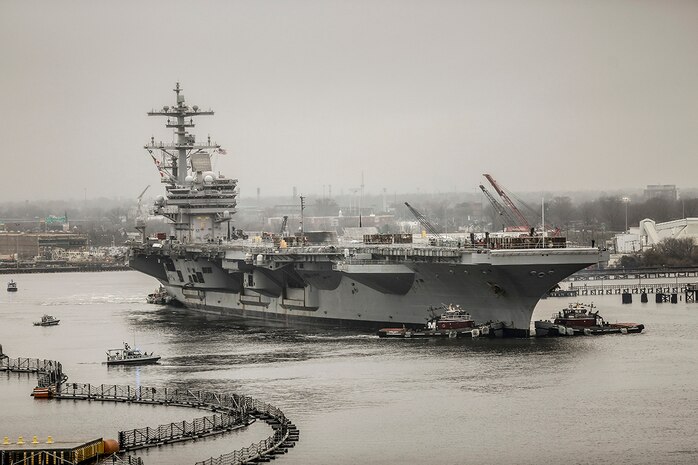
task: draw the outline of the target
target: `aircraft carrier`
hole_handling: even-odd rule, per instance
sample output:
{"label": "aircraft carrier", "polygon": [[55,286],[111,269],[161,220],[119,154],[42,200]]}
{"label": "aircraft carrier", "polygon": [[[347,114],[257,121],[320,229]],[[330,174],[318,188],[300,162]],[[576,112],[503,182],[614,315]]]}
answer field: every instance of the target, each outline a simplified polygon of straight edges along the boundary
{"label": "aircraft carrier", "polygon": [[251,238],[231,224],[236,209],[237,181],[213,172],[210,157],[224,149],[210,142],[199,144],[189,130],[195,126],[194,117],[214,114],[186,104],[182,89],[177,82],[175,105],[152,111],[147,115],[167,117],[166,127],[174,129],[175,138],[172,144],[155,143],[154,137],[146,147],[165,186],[165,195],[157,196],[152,212],[169,220],[171,229],[147,238],[143,221],[136,226],[142,233],[142,241],[130,243],[130,266],[157,279],[175,299],[187,308],[240,317],[249,323],[295,326],[314,325],[327,327],[377,329],[388,325],[423,326],[430,316],[428,308],[445,303],[459,304],[479,323],[501,322],[508,335],[529,335],[533,309],[539,299],[560,281],[575,272],[603,260],[605,253],[597,248],[568,248],[564,238],[529,234],[502,236],[490,235],[460,242],[433,240],[421,243],[408,234],[365,236],[363,243],[315,242],[312,233],[301,232],[289,237]]}

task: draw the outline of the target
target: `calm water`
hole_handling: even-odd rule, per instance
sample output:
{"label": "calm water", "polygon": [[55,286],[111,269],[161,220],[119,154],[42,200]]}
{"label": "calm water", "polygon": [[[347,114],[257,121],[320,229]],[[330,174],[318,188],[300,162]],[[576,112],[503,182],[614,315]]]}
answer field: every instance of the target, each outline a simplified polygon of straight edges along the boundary
{"label": "calm water", "polygon": [[[145,304],[143,298],[157,286],[156,281],[135,272],[18,275],[19,293],[0,295],[0,343],[7,355],[60,359],[71,381],[81,382],[186,387],[248,394],[281,408],[300,428],[301,438],[294,450],[278,459],[285,464],[333,463],[340,464],[370,463],[391,464],[426,463],[463,464],[694,464],[698,462],[698,304],[643,304],[621,305],[619,296],[597,296],[582,301],[595,302],[607,320],[644,322],[647,331],[639,335],[546,339],[486,340],[381,340],[371,335],[325,331],[315,333],[240,327],[236,321]],[[0,375],[0,436],[51,436],[64,440],[115,437],[118,430],[194,418],[205,413],[188,409],[87,402],[34,401],[29,395],[36,379],[25,374]],[[141,453],[147,464],[188,464],[245,446],[270,435],[267,425],[255,424],[247,430],[190,444],[176,444]],[[106,368],[104,351],[135,340],[137,347],[162,354],[162,364],[146,367]],[[572,300],[548,299],[540,302],[533,318],[545,318]],[[45,312],[62,319],[58,327],[42,328],[31,326]]]}

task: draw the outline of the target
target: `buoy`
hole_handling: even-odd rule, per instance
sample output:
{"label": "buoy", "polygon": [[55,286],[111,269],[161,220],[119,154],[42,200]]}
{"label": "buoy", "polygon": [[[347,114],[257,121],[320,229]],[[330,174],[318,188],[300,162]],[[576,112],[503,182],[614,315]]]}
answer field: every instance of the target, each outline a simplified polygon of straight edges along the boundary
{"label": "buoy", "polygon": [[38,444],[39,442],[36,435],[34,435],[32,440],[32,444]]}
{"label": "buoy", "polygon": [[560,335],[565,336],[567,333],[566,328],[563,326],[557,326],[558,332]]}
{"label": "buoy", "polygon": [[471,331],[471,337],[474,338],[479,337],[480,333],[478,329],[476,328]]}
{"label": "buoy", "polygon": [[483,326],[480,330],[482,335],[489,335],[490,328],[488,327],[490,326]]}
{"label": "buoy", "polygon": [[103,442],[104,452],[103,452],[105,455],[110,454],[116,453],[120,450],[119,443],[117,440],[111,439],[104,439]]}
{"label": "buoy", "polygon": [[584,335],[588,336],[591,335],[591,329],[587,328],[584,328]]}
{"label": "buoy", "polygon": [[54,442],[53,438],[51,437],[53,436],[48,436],[47,440],[47,444],[53,444]]}
{"label": "buoy", "polygon": [[573,328],[566,328],[566,332],[568,336],[572,336],[574,335],[574,331]]}
{"label": "buoy", "polygon": [[627,328],[623,327],[623,329],[622,327],[620,331],[621,333],[622,334],[628,334],[628,332]]}
{"label": "buoy", "polygon": [[19,436],[17,443],[19,445],[23,445],[24,443],[23,436]]}
{"label": "buoy", "polygon": [[9,439],[8,435],[7,437],[6,435],[3,440],[3,445],[8,445],[10,444]]}

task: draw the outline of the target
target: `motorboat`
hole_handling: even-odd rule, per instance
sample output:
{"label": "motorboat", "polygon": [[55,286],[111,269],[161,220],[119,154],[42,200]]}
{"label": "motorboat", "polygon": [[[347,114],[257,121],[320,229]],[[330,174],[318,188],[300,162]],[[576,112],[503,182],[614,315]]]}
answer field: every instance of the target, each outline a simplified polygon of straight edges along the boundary
{"label": "motorboat", "polygon": [[136,348],[131,348],[128,343],[124,342],[124,347],[116,349],[108,349],[106,353],[107,355],[106,365],[129,365],[150,364],[157,363],[161,358],[160,356],[156,355],[152,352],[151,353],[143,352]]}
{"label": "motorboat", "polygon": [[18,289],[17,284],[14,280],[10,280],[7,285],[7,291],[10,292],[16,292]]}
{"label": "motorboat", "polygon": [[53,317],[53,316],[44,314],[40,320],[33,323],[34,326],[54,326],[59,324],[60,320]]}

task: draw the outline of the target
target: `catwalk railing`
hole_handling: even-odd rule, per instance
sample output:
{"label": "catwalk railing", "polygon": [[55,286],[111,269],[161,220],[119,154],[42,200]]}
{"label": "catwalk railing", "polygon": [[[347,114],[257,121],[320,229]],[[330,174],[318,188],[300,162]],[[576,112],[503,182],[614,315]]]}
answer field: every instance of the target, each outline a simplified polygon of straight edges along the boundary
{"label": "catwalk railing", "polygon": [[180,440],[191,439],[230,430],[245,423],[242,419],[236,416],[224,414],[215,414],[210,416],[196,418],[190,422],[184,421],[161,425],[155,428],[148,427],[129,430],[119,432],[118,440],[122,450],[131,450]]}
{"label": "catwalk railing", "polygon": [[295,425],[291,423],[279,409],[251,398],[246,398],[253,415],[264,420],[274,429],[274,434],[263,440],[229,453],[198,462],[194,465],[238,465],[261,460],[266,456],[271,454],[284,453],[299,440],[299,432]]}
{"label": "catwalk railing", "polygon": [[159,389],[144,386],[96,385],[77,383],[66,383],[60,387],[55,397],[62,399],[97,400],[103,401],[149,403],[224,411],[210,416],[197,418],[191,421],[174,422],[153,427],[136,428],[119,432],[119,445],[124,451],[153,446],[175,441],[187,440],[231,430],[237,427],[249,424],[249,415],[243,402],[235,395],[222,395],[211,392],[174,389]]}
{"label": "catwalk railing", "polygon": [[38,387],[48,387],[65,381],[68,377],[63,374],[61,363],[56,361],[33,358],[25,358],[21,357],[15,358],[3,357],[0,351],[0,371],[6,371],[24,373],[36,373],[38,376]]}
{"label": "catwalk railing", "polygon": [[[249,425],[256,418],[263,420],[274,430],[273,434],[265,439],[238,450],[202,461],[196,465],[236,465],[246,463],[273,454],[285,453],[299,438],[299,431],[278,408],[250,397],[236,394],[224,394],[198,390],[108,385],[96,385],[81,383],[67,383],[59,362],[47,360],[24,358],[11,359],[3,355],[0,348],[0,371],[38,373],[39,385],[45,387],[52,386],[55,390],[54,397],[58,399],[91,400],[169,405],[210,410],[215,414],[192,420],[172,423],[155,427],[138,428],[119,432],[119,443],[122,452],[145,447],[153,447],[170,442],[195,439],[206,435],[222,433],[240,427]],[[142,465],[142,459],[128,456],[128,463],[132,465]],[[116,463],[127,463],[112,456],[111,460]]]}
{"label": "catwalk railing", "polygon": [[274,434],[259,442],[216,458],[211,458],[197,464],[226,465],[241,464],[280,450],[284,452],[298,440],[298,430],[278,408],[250,397],[233,394],[223,394],[197,390],[125,386],[115,385],[96,385],[76,383],[65,383],[55,397],[63,399],[97,400],[123,402],[151,403],[225,411],[211,416],[196,419],[191,422],[177,422],[155,427],[148,427],[119,432],[119,442],[122,450],[126,451],[146,447],[151,447],[168,442],[191,439],[232,429],[250,423],[251,417],[262,419],[274,429]]}

